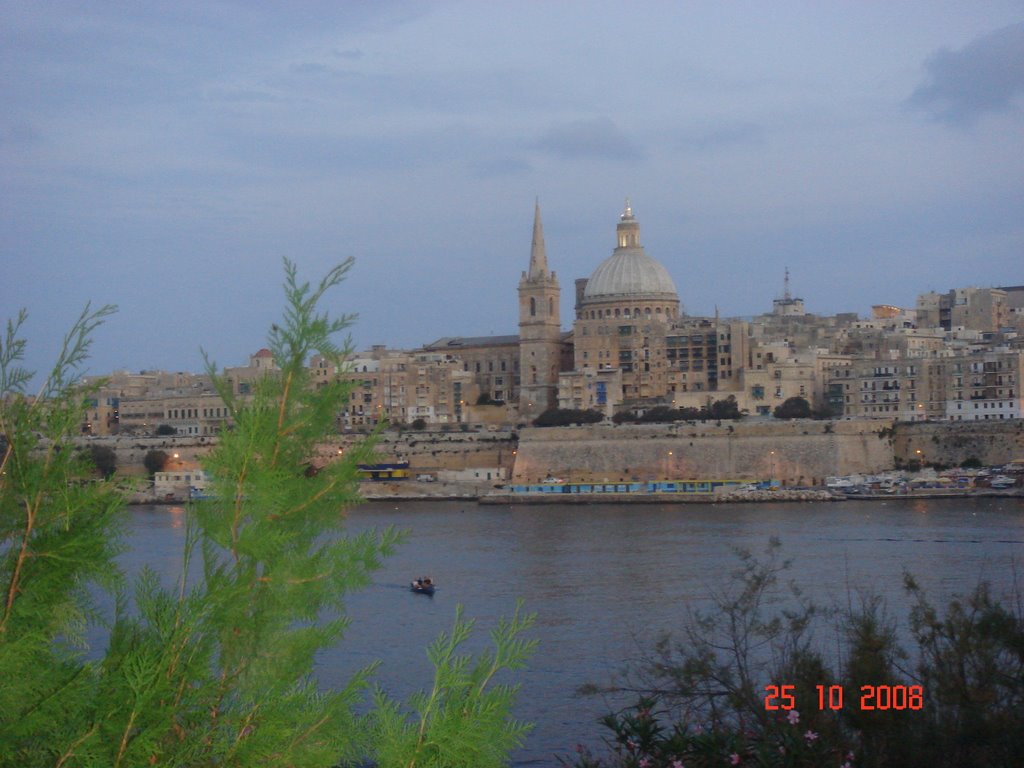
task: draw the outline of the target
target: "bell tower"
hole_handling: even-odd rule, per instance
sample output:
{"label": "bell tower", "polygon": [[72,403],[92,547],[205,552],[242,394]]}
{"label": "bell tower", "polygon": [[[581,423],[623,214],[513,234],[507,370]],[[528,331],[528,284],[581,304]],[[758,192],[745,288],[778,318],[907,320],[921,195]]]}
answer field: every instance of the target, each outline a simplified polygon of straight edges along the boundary
{"label": "bell tower", "polygon": [[529,270],[523,272],[518,286],[519,304],[520,395],[519,400],[520,415],[524,418],[533,418],[549,408],[557,406],[558,377],[561,366],[560,290],[556,274],[549,270],[538,200],[535,204],[535,211]]}

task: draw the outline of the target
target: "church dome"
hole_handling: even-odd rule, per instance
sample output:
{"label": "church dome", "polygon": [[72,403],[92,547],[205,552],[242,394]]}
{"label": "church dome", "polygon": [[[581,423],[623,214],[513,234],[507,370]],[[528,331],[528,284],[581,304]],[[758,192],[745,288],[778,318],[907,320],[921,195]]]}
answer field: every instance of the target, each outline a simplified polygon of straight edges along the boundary
{"label": "church dome", "polygon": [[597,267],[587,282],[583,296],[583,301],[613,301],[617,298],[678,301],[678,293],[674,281],[661,263],[646,254],[639,242],[639,227],[628,203],[617,227],[619,244],[615,251]]}

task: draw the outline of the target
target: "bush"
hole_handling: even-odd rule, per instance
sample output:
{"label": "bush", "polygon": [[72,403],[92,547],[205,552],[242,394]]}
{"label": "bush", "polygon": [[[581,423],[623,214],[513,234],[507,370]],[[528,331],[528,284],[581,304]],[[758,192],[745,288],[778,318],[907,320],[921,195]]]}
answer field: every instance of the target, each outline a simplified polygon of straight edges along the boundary
{"label": "bush", "polygon": [[622,411],[615,414],[612,419],[615,424],[630,423],[673,423],[682,421],[733,420],[740,420],[743,416],[733,395],[729,395],[726,399],[713,401],[707,406],[701,408],[685,407],[674,409],[666,405],[655,406],[641,413],[629,411]]}
{"label": "bush", "polygon": [[533,426],[544,427],[576,425],[601,422],[604,417],[600,412],[593,410],[569,409],[551,408],[541,414],[533,422]]}
{"label": "bush", "polygon": [[[780,577],[789,565],[779,559],[779,544],[773,541],[763,561],[742,550],[732,586],[714,598],[713,610],[694,613],[678,638],[664,635],[629,668],[624,685],[588,689],[592,692],[639,694],[635,704],[604,717],[609,753],[598,757],[584,750],[561,764],[587,768],[602,766],[668,768],[734,765],[953,768],[964,766],[1016,766],[1024,764],[1024,618],[1018,593],[1014,612],[997,603],[984,582],[965,598],[957,598],[940,614],[910,575],[904,585],[913,602],[908,619],[915,651],[907,653],[896,640],[895,621],[888,617],[881,597],[863,597],[859,604],[825,610],[805,602],[795,590],[787,596],[787,609],[771,610]],[[835,617],[843,664],[835,664],[810,641],[816,617]],[[881,705],[884,690],[893,702],[903,695],[907,707],[869,710],[858,705],[863,694]],[[847,697],[842,708],[830,709],[827,697],[841,689]]]}
{"label": "bush", "polygon": [[425,419],[421,418],[417,418],[412,422],[411,427],[414,430],[421,431],[427,429],[427,423]]}
{"label": "bush", "polygon": [[160,424],[155,431],[156,436],[172,436],[177,434],[177,429],[170,425],[164,424]]}

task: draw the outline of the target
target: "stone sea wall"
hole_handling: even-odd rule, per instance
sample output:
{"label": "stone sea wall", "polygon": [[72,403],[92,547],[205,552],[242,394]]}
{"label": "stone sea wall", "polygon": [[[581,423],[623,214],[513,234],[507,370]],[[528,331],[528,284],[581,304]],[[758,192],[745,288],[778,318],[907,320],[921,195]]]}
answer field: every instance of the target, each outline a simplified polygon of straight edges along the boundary
{"label": "stone sea wall", "polygon": [[1015,420],[959,422],[915,422],[898,424],[893,431],[894,458],[904,465],[916,459],[926,464],[957,466],[970,459],[977,459],[982,465],[991,466],[1003,465],[1016,460],[1024,460],[1024,420]]}
{"label": "stone sea wall", "polygon": [[[376,445],[381,461],[408,460],[414,472],[503,467],[512,470],[514,481],[533,482],[552,475],[568,480],[614,481],[670,478],[758,480],[775,479],[787,485],[821,485],[827,476],[879,472],[915,461],[956,467],[969,458],[993,466],[1024,459],[1024,420],[977,422],[921,422],[896,424],[868,421],[765,421],[654,425],[612,425],[512,430],[385,432]],[[115,449],[119,474],[143,474],[142,463],[147,450],[160,449],[191,465],[212,447],[215,438],[161,437],[157,438],[114,437],[81,439],[80,445],[102,444]],[[323,459],[362,438],[356,435],[338,435],[337,442],[322,446]]]}
{"label": "stone sea wall", "polygon": [[776,479],[787,485],[820,485],[830,475],[880,472],[893,467],[892,436],[885,423],[859,422],[794,421],[790,422],[710,423],[701,424],[594,426],[521,430],[513,479],[529,483],[553,475],[568,480],[614,481],[634,479]]}

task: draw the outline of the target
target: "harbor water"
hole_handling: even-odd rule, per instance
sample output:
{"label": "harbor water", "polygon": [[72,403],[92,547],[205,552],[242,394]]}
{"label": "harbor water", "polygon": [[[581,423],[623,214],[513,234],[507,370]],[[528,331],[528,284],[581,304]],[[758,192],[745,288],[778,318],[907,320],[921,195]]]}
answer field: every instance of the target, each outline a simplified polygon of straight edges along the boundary
{"label": "harbor water", "polygon": [[[607,711],[605,701],[575,694],[581,684],[606,682],[661,632],[679,629],[692,609],[707,609],[737,566],[736,547],[762,553],[772,538],[780,539],[782,556],[793,561],[787,575],[818,603],[845,605],[865,591],[884,595],[891,615],[905,622],[908,600],[902,589],[903,572],[911,572],[939,605],[987,580],[997,596],[1010,596],[1024,557],[1024,500],[975,498],[946,500],[899,499],[834,503],[697,504],[617,506],[613,504],[485,506],[454,502],[367,503],[347,512],[350,532],[394,525],[408,534],[397,553],[374,574],[373,583],[347,601],[352,625],[342,645],[319,656],[316,673],[322,686],[338,685],[355,670],[380,660],[376,681],[397,698],[430,686],[433,677],[424,652],[429,641],[451,626],[457,604],[478,623],[473,649],[483,648],[497,619],[511,614],[519,597],[538,618],[532,634],[541,644],[529,667],[514,678],[522,685],[516,715],[536,724],[524,747],[513,756],[515,765],[555,765],[555,755],[568,755],[578,742],[599,747],[602,734],[596,720]],[[121,560],[128,573],[149,564],[170,580],[179,570],[184,510],[165,506],[137,506],[130,509],[128,549]],[[439,586],[434,597],[412,594],[408,587],[411,577],[431,576]]]}

